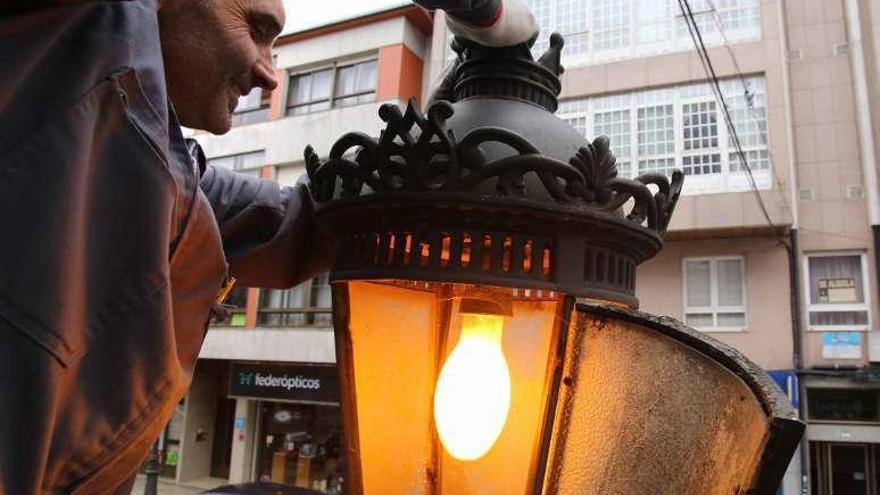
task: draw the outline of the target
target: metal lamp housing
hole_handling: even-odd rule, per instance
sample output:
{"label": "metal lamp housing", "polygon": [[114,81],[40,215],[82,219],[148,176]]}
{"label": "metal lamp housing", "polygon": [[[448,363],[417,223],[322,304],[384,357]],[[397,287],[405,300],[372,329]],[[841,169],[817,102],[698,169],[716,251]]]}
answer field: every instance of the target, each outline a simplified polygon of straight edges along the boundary
{"label": "metal lamp housing", "polygon": [[[318,221],[341,235],[331,276],[338,363],[341,377],[349,494],[557,494],[580,493],[770,494],[779,482],[803,429],[790,405],[765,374],[736,351],[674,321],[658,319],[635,311],[635,267],[658,252],[682,187],[682,172],[619,179],[607,137],[591,141],[556,116],[562,37],[554,33],[548,52],[535,62],[527,45],[492,48],[457,39],[458,64],[441,90],[443,98],[422,114],[411,101],[405,110],[383,104],[378,113],[387,126],[378,138],[355,132],[340,137],[324,160],[309,146],[304,154]],[[490,373],[510,379],[490,387],[509,387],[509,403],[498,434],[489,435],[490,447],[464,460],[438,438],[435,410],[435,392],[458,345],[481,332],[468,327],[471,314],[491,314],[503,328],[491,335],[504,360],[473,358],[472,381],[459,379],[464,415],[481,416],[479,386]],[[702,459],[697,469],[687,464],[695,458]],[[495,369],[480,368],[491,360]]]}

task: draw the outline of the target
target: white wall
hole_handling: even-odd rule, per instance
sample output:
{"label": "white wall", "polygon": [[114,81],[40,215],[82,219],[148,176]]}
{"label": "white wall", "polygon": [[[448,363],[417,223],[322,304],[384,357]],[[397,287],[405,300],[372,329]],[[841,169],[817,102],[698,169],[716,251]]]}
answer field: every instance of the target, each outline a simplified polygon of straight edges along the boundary
{"label": "white wall", "polygon": [[251,481],[251,469],[255,461],[254,456],[254,444],[256,435],[257,409],[257,402],[252,400],[237,398],[236,403],[235,417],[237,422],[240,418],[244,418],[244,428],[238,428],[234,423],[230,465],[229,483],[233,484]]}
{"label": "white wall", "polygon": [[[214,438],[214,427],[218,394],[217,385],[218,381],[216,376],[203,366],[197,366],[191,387],[187,396],[184,420],[183,436],[181,443],[180,463],[177,472],[177,482],[180,483],[210,476],[212,450]],[[199,439],[199,430],[204,432],[203,438]]]}
{"label": "white wall", "polygon": [[334,337],[331,329],[223,329],[209,329],[198,358],[206,359],[245,360],[314,363],[335,363]]}
{"label": "white wall", "polygon": [[424,35],[403,17],[398,17],[383,21],[296,42],[278,46],[275,50],[277,57],[276,67],[284,69],[306,67],[311,64],[319,64],[377,50],[381,47],[403,43],[420,58],[423,59],[429,45]]}
{"label": "white wall", "polygon": [[208,158],[260,150],[266,150],[266,165],[283,165],[303,162],[303,153],[306,145],[312,145],[319,156],[326,157],[335,141],[345,133],[354,131],[363,132],[371,136],[377,136],[386,124],[378,117],[377,110],[382,103],[394,103],[405,109],[405,103],[398,100],[390,100],[303,115],[287,117],[272,121],[236,127],[224,136],[201,134],[196,137]]}

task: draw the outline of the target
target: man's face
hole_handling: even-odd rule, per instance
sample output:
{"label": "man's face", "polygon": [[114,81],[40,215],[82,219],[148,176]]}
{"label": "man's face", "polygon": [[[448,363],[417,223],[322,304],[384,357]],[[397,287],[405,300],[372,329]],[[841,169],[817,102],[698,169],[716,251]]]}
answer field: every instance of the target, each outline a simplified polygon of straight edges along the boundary
{"label": "man's face", "polygon": [[271,48],[286,21],[282,0],[165,0],[159,11],[160,31],[168,92],[182,125],[219,134],[227,132],[231,126],[231,117],[240,96],[248,94],[255,86],[271,91],[279,84],[274,72]]}

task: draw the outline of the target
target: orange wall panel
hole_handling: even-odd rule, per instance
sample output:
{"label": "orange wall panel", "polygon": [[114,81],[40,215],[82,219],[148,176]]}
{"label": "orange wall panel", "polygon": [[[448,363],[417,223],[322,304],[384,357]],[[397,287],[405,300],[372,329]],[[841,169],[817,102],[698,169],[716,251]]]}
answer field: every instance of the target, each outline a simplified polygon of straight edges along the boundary
{"label": "orange wall panel", "polygon": [[249,288],[247,293],[246,306],[246,316],[245,327],[251,329],[256,327],[260,293],[259,288]]}
{"label": "orange wall panel", "polygon": [[284,112],[284,103],[282,100],[282,88],[284,88],[287,82],[286,79],[286,71],[282,69],[275,70],[275,75],[278,81],[278,86],[272,92],[270,100],[269,115],[269,120],[274,120],[283,116]]}
{"label": "orange wall panel", "polygon": [[420,99],[421,95],[421,89],[423,62],[419,57],[403,44],[397,44],[384,47],[379,50],[378,70],[379,74],[376,94],[377,100],[398,99],[406,101],[411,98]]}

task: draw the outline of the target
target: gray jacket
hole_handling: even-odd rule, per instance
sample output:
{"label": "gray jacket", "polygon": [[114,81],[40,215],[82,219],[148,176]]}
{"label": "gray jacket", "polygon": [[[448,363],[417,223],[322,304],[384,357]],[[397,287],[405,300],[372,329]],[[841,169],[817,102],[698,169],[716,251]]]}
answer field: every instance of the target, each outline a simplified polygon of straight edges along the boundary
{"label": "gray jacket", "polygon": [[0,16],[0,340],[0,494],[23,495],[42,493],[100,494],[121,492],[188,387],[215,298],[228,272],[246,286],[289,287],[318,273],[328,265],[323,237],[315,233],[306,187],[280,188],[274,183],[209,167],[202,176],[197,161],[192,160],[166,95],[154,0],[66,1],[67,6],[28,7]]}

